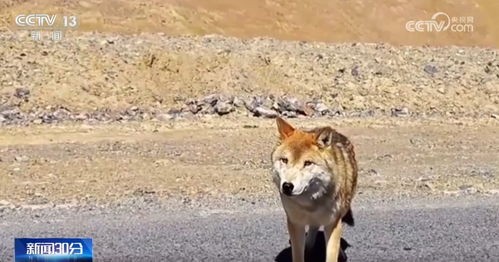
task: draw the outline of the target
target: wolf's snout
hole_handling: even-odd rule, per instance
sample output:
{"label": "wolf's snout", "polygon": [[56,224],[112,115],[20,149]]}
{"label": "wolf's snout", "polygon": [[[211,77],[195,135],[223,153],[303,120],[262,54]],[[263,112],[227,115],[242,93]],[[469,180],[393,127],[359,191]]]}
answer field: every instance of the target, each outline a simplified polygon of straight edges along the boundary
{"label": "wolf's snout", "polygon": [[294,187],[292,183],[286,182],[284,182],[282,186],[282,192],[286,195],[290,196],[292,193]]}

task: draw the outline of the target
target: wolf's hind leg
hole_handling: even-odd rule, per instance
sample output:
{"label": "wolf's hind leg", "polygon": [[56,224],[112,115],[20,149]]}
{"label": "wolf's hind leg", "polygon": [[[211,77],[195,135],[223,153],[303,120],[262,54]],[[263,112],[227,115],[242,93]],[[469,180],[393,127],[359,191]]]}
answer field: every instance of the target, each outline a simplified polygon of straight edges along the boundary
{"label": "wolf's hind leg", "polygon": [[326,262],[337,262],[340,254],[340,247],[342,231],[342,226],[341,219],[337,221],[337,222],[327,226],[324,228],[326,244]]}

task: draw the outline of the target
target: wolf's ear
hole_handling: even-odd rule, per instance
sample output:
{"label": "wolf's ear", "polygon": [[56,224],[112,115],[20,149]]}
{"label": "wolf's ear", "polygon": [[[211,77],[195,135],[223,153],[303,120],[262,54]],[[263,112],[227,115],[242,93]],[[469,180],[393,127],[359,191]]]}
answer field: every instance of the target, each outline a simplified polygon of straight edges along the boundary
{"label": "wolf's ear", "polygon": [[277,117],[276,120],[277,125],[281,140],[282,139],[284,139],[290,136],[295,132],[295,128],[293,127],[288,123],[280,117]]}
{"label": "wolf's ear", "polygon": [[323,128],[317,129],[315,132],[316,141],[318,145],[320,148],[324,148],[329,147],[332,143],[334,132],[335,131],[331,128],[329,127],[325,127]]}

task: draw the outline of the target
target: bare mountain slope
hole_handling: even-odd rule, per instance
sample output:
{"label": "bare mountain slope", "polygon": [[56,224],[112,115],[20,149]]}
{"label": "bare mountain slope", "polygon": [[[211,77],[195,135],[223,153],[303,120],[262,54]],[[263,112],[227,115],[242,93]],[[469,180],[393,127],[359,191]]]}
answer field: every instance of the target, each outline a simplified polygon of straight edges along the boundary
{"label": "bare mountain slope", "polygon": [[[80,30],[90,31],[130,33],[145,32],[164,32],[168,34],[219,34],[240,37],[271,36],[281,39],[304,40],[315,40],[333,42],[386,42],[394,44],[426,45],[460,45],[499,46],[499,0],[420,0],[416,1],[406,0],[365,1],[359,0],[260,0],[244,1],[222,0],[154,0],[150,1],[100,0],[69,1],[55,0],[22,1],[2,0],[0,3],[0,21],[5,25],[13,26],[15,16],[20,13],[37,12],[55,12],[78,15],[81,23]],[[415,33],[407,32],[405,25],[408,20],[429,20],[433,14],[440,11],[452,17],[473,17],[473,32],[449,32]]]}

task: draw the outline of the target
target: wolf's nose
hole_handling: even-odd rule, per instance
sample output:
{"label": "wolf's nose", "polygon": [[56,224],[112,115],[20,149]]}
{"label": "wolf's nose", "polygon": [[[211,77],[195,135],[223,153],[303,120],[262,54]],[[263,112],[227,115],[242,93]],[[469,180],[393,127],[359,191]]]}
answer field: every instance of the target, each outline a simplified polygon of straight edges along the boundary
{"label": "wolf's nose", "polygon": [[284,194],[290,196],[292,193],[292,191],[294,187],[292,183],[286,182],[282,184],[282,190]]}

